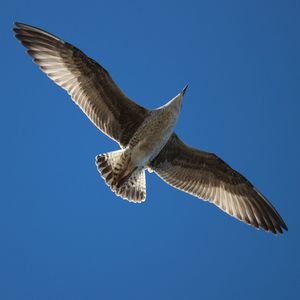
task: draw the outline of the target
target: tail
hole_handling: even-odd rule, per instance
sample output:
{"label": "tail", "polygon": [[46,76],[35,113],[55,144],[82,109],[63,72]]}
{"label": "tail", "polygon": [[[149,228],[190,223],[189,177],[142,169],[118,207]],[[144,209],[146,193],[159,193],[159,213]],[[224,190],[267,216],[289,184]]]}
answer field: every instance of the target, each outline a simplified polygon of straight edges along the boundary
{"label": "tail", "polygon": [[99,172],[104,179],[106,183],[111,189],[115,194],[131,202],[137,202],[137,203],[145,201],[146,197],[146,190],[145,173],[144,169],[130,168],[129,165],[130,158],[124,150],[120,150],[96,156],[96,165]]}

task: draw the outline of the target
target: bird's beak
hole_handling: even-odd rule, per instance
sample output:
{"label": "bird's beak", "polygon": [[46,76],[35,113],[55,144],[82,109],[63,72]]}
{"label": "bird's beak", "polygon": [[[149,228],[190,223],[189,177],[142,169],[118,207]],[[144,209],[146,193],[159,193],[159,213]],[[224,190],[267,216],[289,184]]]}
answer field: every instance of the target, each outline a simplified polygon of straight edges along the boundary
{"label": "bird's beak", "polygon": [[188,87],[188,83],[183,89],[181,92],[181,93],[183,97]]}

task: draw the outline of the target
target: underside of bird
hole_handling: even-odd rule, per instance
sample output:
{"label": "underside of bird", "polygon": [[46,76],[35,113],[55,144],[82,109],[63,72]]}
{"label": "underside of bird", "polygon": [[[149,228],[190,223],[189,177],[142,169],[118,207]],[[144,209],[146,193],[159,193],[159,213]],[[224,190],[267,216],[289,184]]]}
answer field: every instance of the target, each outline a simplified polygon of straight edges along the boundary
{"label": "underside of bird", "polygon": [[[66,90],[73,100],[96,127],[120,145],[120,150],[96,156],[97,168],[107,184],[119,196],[133,202],[143,202],[146,196],[145,167],[153,171],[169,185],[215,205],[228,214],[239,220],[258,228],[275,233],[282,233],[283,229],[288,230],[287,226],[277,211],[264,195],[257,190],[250,181],[232,168],[215,154],[196,149],[187,145],[179,138],[175,132],[166,140],[166,144],[145,163],[137,164],[132,163],[124,150],[129,144],[136,132],[143,127],[144,122],[152,112],[138,104],[126,96],[103,67],[74,46],[58,37],[39,28],[16,22],[14,29],[17,38],[27,49],[33,60],[46,75],[61,87]],[[154,133],[159,134],[163,127],[158,124],[158,130]],[[140,137],[150,136],[143,131]],[[158,136],[155,140],[161,140]],[[181,94],[185,92],[186,87]]]}
{"label": "underside of bird", "polygon": [[130,156],[123,150],[120,150],[96,156],[96,165],[98,170],[106,183],[111,189],[115,194],[131,202],[137,202],[137,203],[145,201],[146,197],[146,193],[145,168],[138,168],[135,166],[131,166],[130,161]]}

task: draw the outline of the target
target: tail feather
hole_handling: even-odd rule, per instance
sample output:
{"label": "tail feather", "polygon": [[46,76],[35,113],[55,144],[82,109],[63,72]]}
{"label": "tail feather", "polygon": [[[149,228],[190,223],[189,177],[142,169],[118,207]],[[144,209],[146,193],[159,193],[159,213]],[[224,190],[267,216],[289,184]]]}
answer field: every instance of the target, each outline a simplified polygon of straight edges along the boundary
{"label": "tail feather", "polygon": [[96,156],[96,165],[99,172],[107,184],[115,194],[131,202],[141,202],[145,201],[146,197],[146,190],[145,173],[144,169],[135,169],[130,176],[127,176],[125,181],[120,175],[125,172],[128,164],[128,157],[123,149],[116,151]]}
{"label": "tail feather", "polygon": [[116,188],[116,191],[114,191],[117,195],[131,202],[137,202],[137,203],[145,201],[146,197],[146,190],[145,173],[144,169],[140,169],[135,171],[134,172],[127,181],[124,182],[121,186]]}

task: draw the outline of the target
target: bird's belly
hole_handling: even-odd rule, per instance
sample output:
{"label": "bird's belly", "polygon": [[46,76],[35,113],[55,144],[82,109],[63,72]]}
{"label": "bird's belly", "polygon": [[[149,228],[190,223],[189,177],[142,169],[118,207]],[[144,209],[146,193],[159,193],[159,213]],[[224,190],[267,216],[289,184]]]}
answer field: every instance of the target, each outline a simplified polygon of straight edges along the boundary
{"label": "bird's belly", "polygon": [[145,126],[142,126],[137,132],[133,138],[134,143],[131,149],[131,158],[135,165],[140,166],[144,166],[148,164],[152,159],[156,157],[167,142],[172,134],[176,123],[176,117],[172,115],[162,115],[155,118],[151,119],[147,122],[145,122]]}

